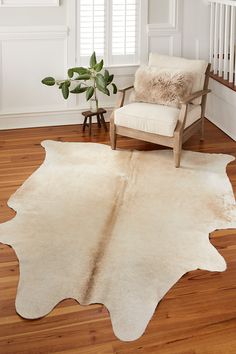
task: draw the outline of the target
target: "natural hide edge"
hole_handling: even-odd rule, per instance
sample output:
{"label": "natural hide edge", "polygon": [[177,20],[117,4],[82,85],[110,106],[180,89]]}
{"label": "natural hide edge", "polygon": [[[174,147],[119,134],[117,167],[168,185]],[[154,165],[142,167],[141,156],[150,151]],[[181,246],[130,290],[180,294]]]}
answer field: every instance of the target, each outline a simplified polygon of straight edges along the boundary
{"label": "natural hide edge", "polygon": [[213,271],[225,271],[226,264],[223,258],[209,241],[209,233],[217,229],[236,228],[236,211],[235,200],[230,182],[226,174],[226,165],[235,158],[228,155],[202,153],[183,151],[180,170],[173,167],[173,152],[169,150],[143,152],[139,151],[112,151],[108,146],[90,143],[68,143],[45,141],[41,144],[47,149],[44,164],[16,191],[7,204],[17,212],[16,216],[10,221],[0,225],[0,241],[13,247],[20,262],[20,277],[16,301],[16,310],[23,317],[29,319],[39,318],[48,314],[62,299],[73,298],[83,305],[102,302],[109,310],[114,331],[118,338],[125,341],[135,340],[142,335],[159,302],[170,288],[187,272],[198,269]]}

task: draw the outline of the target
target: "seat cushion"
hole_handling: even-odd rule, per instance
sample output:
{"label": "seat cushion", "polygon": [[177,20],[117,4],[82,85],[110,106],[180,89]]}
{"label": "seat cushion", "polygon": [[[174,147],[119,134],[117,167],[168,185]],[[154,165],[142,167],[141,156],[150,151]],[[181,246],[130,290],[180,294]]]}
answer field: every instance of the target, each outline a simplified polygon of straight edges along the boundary
{"label": "seat cushion", "polygon": [[[114,120],[115,124],[120,126],[134,129],[146,132],[151,133],[157,134],[165,136],[173,137],[180,113],[180,109],[173,107],[161,105],[146,103],[139,102],[135,102],[124,106],[116,110],[114,114]],[[201,117],[201,105],[189,105],[189,111],[187,117],[186,124],[185,128],[189,126]]]}
{"label": "seat cushion", "polygon": [[[150,53],[149,62],[149,66],[155,66],[159,70],[176,70],[188,72],[195,74],[195,79],[193,85],[193,93],[203,89],[205,78],[205,74],[207,67],[208,63],[203,60],[195,60],[182,58],[178,57],[162,55],[154,53]],[[201,98],[197,98],[192,102],[197,105],[201,103]]]}

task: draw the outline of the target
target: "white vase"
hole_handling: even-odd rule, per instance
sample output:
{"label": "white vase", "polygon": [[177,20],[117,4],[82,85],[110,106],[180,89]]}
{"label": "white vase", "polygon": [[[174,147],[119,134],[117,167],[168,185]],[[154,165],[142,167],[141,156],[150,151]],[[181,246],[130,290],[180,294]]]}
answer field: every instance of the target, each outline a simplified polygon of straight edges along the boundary
{"label": "white vase", "polygon": [[90,101],[90,111],[94,113],[96,113],[98,110],[98,100],[94,98],[91,98]]}

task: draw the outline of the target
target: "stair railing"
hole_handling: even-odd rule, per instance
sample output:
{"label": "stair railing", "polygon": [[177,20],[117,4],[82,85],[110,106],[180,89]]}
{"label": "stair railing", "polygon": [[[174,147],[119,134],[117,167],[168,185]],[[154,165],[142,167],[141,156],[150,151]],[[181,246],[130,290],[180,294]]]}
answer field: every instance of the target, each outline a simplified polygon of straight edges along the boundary
{"label": "stair railing", "polygon": [[233,83],[236,87],[236,74],[235,76],[236,68],[236,22],[236,1],[230,0],[209,0],[211,8],[210,25],[210,61],[212,65],[214,75],[217,75],[230,83]]}

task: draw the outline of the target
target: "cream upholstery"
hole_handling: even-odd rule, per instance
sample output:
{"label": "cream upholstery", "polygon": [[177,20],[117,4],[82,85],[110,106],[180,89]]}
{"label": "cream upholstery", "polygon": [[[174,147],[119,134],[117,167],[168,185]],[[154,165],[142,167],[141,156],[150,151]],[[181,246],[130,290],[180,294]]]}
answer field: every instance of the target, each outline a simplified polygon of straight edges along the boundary
{"label": "cream upholstery", "polygon": [[[205,78],[205,74],[207,67],[208,63],[203,60],[192,60],[178,57],[174,57],[156,54],[157,53],[151,53],[149,59],[149,66],[154,66],[158,68],[159,71],[164,69],[170,71],[171,69],[176,70],[188,72],[195,74],[194,82],[193,87],[193,92],[199,91],[203,89]],[[193,101],[194,104],[201,104],[201,98],[198,98]]]}
{"label": "cream upholstery", "polygon": [[[120,126],[155,134],[172,137],[177,124],[180,112],[178,108],[161,105],[146,103],[139,102],[135,102],[124,106],[114,111],[114,123]],[[185,128],[189,126],[201,117],[201,105],[194,105],[190,104],[189,107],[189,111],[187,117]]]}

